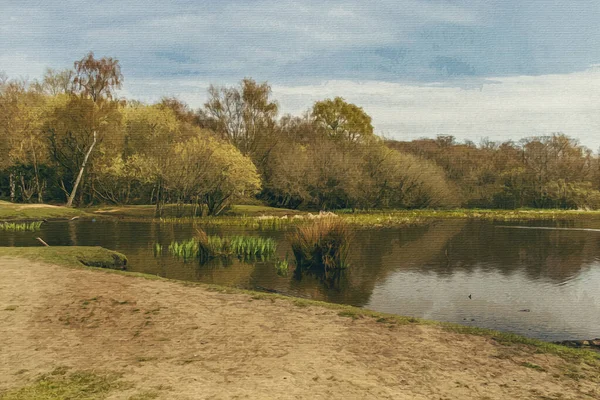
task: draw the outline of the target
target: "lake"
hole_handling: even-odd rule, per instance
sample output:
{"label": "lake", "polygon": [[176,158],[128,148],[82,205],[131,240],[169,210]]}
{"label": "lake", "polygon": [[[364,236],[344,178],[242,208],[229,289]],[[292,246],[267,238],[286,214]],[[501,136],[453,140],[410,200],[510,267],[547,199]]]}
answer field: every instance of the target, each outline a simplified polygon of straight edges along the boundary
{"label": "lake", "polygon": [[[203,282],[249,289],[273,290],[287,295],[352,305],[378,311],[507,331],[549,341],[600,337],[600,220],[571,221],[495,222],[476,220],[442,220],[424,226],[383,229],[360,229],[355,231],[350,257],[350,268],[332,279],[309,275],[297,275],[291,270],[287,277],[277,275],[273,262],[213,261],[204,265],[193,262],[184,262],[169,255],[166,248],[171,241],[191,238],[194,230],[192,225],[176,225],[147,222],[101,221],[47,222],[39,232],[0,232],[0,246],[40,246],[34,238],[39,236],[51,245],[74,245],[101,246],[124,253],[128,257],[130,270],[174,279]],[[208,232],[226,235],[243,234],[275,238],[278,243],[277,255],[281,258],[292,253],[284,231],[245,231],[241,229],[213,229]],[[163,254],[155,256],[154,242],[164,246]]]}

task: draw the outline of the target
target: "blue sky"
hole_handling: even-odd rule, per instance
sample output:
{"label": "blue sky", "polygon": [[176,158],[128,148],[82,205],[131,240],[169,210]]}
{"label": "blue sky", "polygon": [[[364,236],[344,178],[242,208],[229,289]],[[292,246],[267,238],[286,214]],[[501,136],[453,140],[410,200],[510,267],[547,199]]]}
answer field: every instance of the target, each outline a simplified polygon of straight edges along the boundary
{"label": "blue sky", "polygon": [[484,137],[498,140],[563,131],[595,149],[600,145],[600,68],[600,4],[595,0],[503,0],[309,1],[269,0],[247,1],[230,0],[212,1],[0,1],[0,69],[12,77],[39,78],[46,67],[65,68],[91,50],[98,56],[111,56],[120,60],[125,78],[124,95],[152,101],[164,95],[177,95],[196,107],[203,103],[208,83],[232,84],[247,76],[270,82],[284,112],[299,113],[323,97],[340,95],[364,107],[372,116],[378,133],[402,139],[449,134],[477,141]]}

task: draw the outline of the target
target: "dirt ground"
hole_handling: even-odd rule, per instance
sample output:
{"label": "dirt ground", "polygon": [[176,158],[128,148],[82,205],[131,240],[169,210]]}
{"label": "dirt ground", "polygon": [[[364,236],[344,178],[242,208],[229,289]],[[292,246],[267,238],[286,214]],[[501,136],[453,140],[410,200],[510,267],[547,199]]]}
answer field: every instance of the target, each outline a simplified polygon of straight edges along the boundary
{"label": "dirt ground", "polygon": [[534,349],[523,346],[503,346],[488,338],[446,332],[437,326],[389,324],[369,317],[355,319],[339,315],[338,311],[317,306],[301,307],[290,300],[240,294],[229,294],[183,284],[51,265],[10,258],[0,258],[0,392],[30,384],[39,376],[58,367],[67,367],[76,370],[117,372],[132,386],[127,390],[110,392],[109,399],[126,399],[143,392],[166,399],[600,399],[598,383],[587,378],[589,366],[572,364],[553,355],[537,354]]}

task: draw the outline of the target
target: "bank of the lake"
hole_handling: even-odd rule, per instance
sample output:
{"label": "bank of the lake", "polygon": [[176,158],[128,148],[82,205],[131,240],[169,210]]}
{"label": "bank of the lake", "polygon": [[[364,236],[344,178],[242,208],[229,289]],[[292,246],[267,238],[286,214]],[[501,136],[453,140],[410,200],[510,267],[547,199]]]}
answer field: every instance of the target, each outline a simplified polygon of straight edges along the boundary
{"label": "bank of the lake", "polygon": [[53,205],[43,204],[29,204],[13,203],[0,200],[0,221],[24,221],[39,220],[62,219],[67,219],[84,216],[85,212],[79,209]]}
{"label": "bank of the lake", "polygon": [[59,257],[55,250],[2,248],[0,252],[0,334],[3,338],[0,357],[0,397],[11,399],[31,398],[33,392],[40,398],[50,389],[59,394],[64,389],[83,397],[116,395],[120,398],[197,398],[201,396],[264,398],[363,398],[426,399],[440,397],[450,399],[512,398],[599,398],[600,363],[596,354],[548,344],[512,335],[375,313],[355,308],[204,285],[137,276],[129,273],[78,266],[77,259],[86,253],[90,259],[99,256],[88,249],[70,249],[78,255]]}
{"label": "bank of the lake", "polygon": [[[302,211],[258,205],[234,205],[223,215],[216,217],[201,217],[177,216],[180,211],[176,205],[165,205],[164,216],[160,218],[155,217],[155,205],[108,205],[83,208],[71,208],[62,206],[43,204],[25,204],[0,201],[0,222],[7,221],[56,220],[78,218],[93,218],[147,221],[154,220],[166,223],[186,223],[193,221],[200,224],[249,227],[257,226],[256,220],[268,218],[280,220],[282,226],[309,220],[320,212]],[[435,220],[446,219],[476,219],[498,221],[573,220],[591,218],[600,218],[600,211],[551,209],[518,209],[514,210],[486,209],[416,209],[414,210],[343,210],[333,211],[336,215],[342,218],[351,225],[365,227],[381,227],[425,224]],[[184,208],[184,216],[192,212],[192,207],[188,206]]]}

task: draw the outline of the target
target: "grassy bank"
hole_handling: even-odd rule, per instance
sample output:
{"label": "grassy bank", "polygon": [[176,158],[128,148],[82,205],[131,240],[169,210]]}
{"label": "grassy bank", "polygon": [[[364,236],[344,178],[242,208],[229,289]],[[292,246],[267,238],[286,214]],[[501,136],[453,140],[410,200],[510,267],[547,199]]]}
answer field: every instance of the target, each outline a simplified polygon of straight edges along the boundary
{"label": "grassy bank", "polygon": [[[423,209],[425,210],[379,210],[350,212],[341,210],[335,214],[351,226],[368,228],[424,225],[436,220],[453,219],[473,219],[505,222],[510,221],[559,221],[600,218],[600,211],[560,210],[555,209],[541,210],[528,209],[512,210],[494,210],[472,209],[438,210]],[[167,216],[156,220],[166,224],[194,223],[204,227],[225,227],[229,226],[263,230],[276,229],[285,229],[309,222],[319,217],[319,213],[312,213],[308,212],[301,214],[296,213],[292,210],[285,210],[263,206],[234,206],[233,211],[225,216],[196,218]],[[90,210],[99,215],[116,217],[131,220],[145,220],[154,218],[152,206],[126,206],[118,208]]]}
{"label": "grassy bank", "polygon": [[84,211],[79,209],[43,204],[17,204],[4,201],[0,201],[0,221],[23,221],[59,219],[69,219],[78,216],[83,216],[87,214]]}
{"label": "grassy bank", "polygon": [[[231,226],[253,229],[285,229],[311,220],[320,213],[309,212],[256,205],[235,205],[224,215],[216,217],[176,217],[179,211],[175,205],[165,205],[163,218],[154,218],[155,205],[100,206],[89,208],[79,209],[48,205],[26,204],[16,204],[0,201],[0,221],[27,221],[55,219],[69,219],[75,217],[112,218],[136,221],[156,220],[167,224],[194,223],[206,227]],[[600,218],[600,211],[544,209],[493,210],[487,209],[468,209],[438,210],[425,209],[421,210],[364,210],[353,212],[349,210],[342,210],[334,212],[350,225],[360,227],[388,227],[426,224],[438,219],[477,219],[495,221],[567,220],[587,218]],[[184,215],[190,215],[192,209],[188,206],[184,210]]]}
{"label": "grassy bank", "polygon": [[115,269],[121,269],[127,264],[127,259],[123,254],[100,247],[70,246],[55,246],[49,247],[41,246],[39,247],[0,247],[0,257],[14,257],[25,258],[34,261],[40,261],[52,264],[71,266],[86,266]]}
{"label": "grassy bank", "polygon": [[[414,324],[419,325],[436,326],[447,332],[484,337],[503,346],[525,346],[531,349],[536,353],[552,354],[572,362],[582,362],[600,368],[600,354],[589,350],[572,348],[522,336],[511,333],[450,323],[403,316],[373,311],[352,306],[299,298],[295,298],[273,293],[266,293],[197,282],[179,281],[147,274],[130,272],[111,269],[95,270],[101,272],[121,274],[127,276],[169,282],[175,282],[182,285],[199,287],[206,290],[232,294],[242,294],[249,295],[254,300],[284,300],[298,307],[318,307],[336,311],[339,316],[355,319],[371,318],[382,324],[390,326]],[[99,247],[25,247],[21,248],[13,247],[0,247],[0,257],[16,257],[36,261],[42,261],[50,264],[84,268],[83,265],[94,265],[94,263],[113,264],[115,257],[126,258],[122,254]]]}

